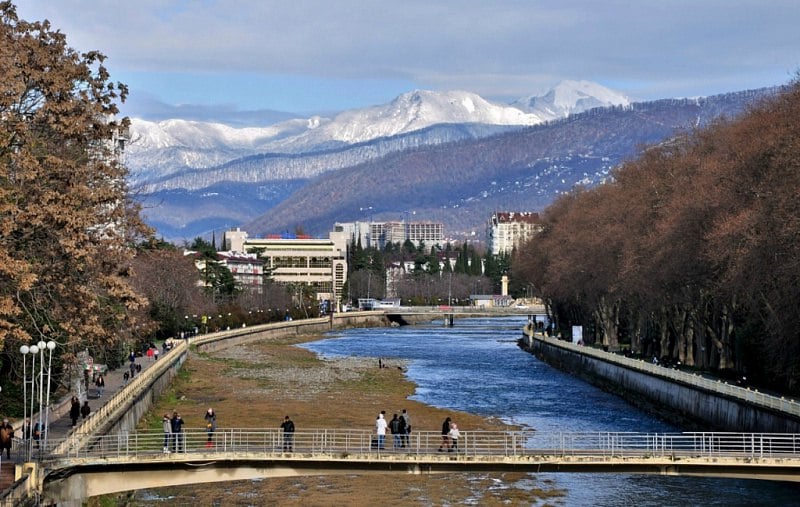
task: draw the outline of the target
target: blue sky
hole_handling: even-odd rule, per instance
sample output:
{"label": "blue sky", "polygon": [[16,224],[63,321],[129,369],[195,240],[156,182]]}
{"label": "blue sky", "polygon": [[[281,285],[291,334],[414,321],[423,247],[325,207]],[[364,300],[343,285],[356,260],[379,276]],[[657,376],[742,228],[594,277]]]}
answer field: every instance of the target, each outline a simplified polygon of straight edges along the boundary
{"label": "blue sky", "polygon": [[543,92],[564,79],[595,81],[637,100],[698,96],[783,84],[794,78],[800,66],[800,0],[389,0],[143,0],[16,0],[19,17],[29,21],[46,19],[67,35],[69,45],[79,50],[99,50],[108,56],[107,64],[113,80],[128,83],[131,93],[122,113],[147,119],[184,118],[261,125],[291,117],[301,117],[385,103],[402,93],[416,89],[472,91],[490,100],[505,102]]}

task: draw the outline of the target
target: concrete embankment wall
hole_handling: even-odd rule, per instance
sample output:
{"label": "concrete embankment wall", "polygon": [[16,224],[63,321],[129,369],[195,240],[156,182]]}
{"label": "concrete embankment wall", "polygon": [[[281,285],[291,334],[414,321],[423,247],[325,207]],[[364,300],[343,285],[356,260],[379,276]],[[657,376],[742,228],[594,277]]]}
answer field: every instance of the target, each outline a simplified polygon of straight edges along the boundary
{"label": "concrete embankment wall", "polygon": [[687,429],[696,430],[715,430],[743,432],[800,433],[800,406],[793,400],[788,400],[729,385],[691,373],[682,372],[590,348],[578,346],[551,338],[525,336],[520,344],[546,363],[583,379],[608,391],[619,395],[631,403]]}

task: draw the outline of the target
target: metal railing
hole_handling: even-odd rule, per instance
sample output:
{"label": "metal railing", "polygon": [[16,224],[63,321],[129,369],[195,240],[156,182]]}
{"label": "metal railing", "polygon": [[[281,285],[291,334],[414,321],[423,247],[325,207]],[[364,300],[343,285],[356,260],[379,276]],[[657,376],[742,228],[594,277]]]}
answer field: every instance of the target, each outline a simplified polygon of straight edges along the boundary
{"label": "metal railing", "polygon": [[698,374],[670,368],[651,363],[640,359],[630,358],[590,347],[581,346],[556,338],[536,335],[532,338],[558,347],[571,350],[584,355],[595,357],[607,362],[611,362],[652,375],[694,386],[713,392],[739,399],[755,405],[779,411],[800,417],[800,403],[792,399],[788,399],[767,394],[749,388],[732,385],[718,379],[710,379]]}
{"label": "metal railing", "polygon": [[330,429],[315,429],[287,435],[277,429],[220,429],[210,435],[202,429],[191,429],[178,434],[165,434],[160,431],[140,431],[89,437],[89,441],[68,438],[61,441],[48,442],[48,449],[41,449],[44,461],[54,461],[87,458],[107,458],[148,459],[169,454],[204,455],[224,454],[228,457],[242,455],[248,458],[281,455],[291,452],[296,455],[326,459],[378,459],[384,456],[405,457],[443,453],[459,457],[485,460],[529,457],[538,459],[583,456],[597,459],[635,457],[712,458],[724,457],[754,459],[771,458],[800,459],[800,434],[728,433],[634,433],[600,432],[462,431],[456,446],[448,440],[445,446],[440,432],[415,432],[406,437],[386,435],[382,448],[378,446],[377,436],[369,431]]}

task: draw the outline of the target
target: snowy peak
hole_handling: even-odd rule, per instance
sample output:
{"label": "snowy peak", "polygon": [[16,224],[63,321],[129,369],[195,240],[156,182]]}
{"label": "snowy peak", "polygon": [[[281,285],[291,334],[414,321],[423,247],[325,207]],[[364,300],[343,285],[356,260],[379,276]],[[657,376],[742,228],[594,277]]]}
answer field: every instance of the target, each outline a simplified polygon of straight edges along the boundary
{"label": "snowy peak", "polygon": [[526,97],[515,102],[511,105],[525,111],[549,119],[558,119],[599,107],[607,107],[621,105],[625,106],[630,104],[630,100],[625,96],[596,83],[588,81],[575,81],[567,80],[561,82],[555,87],[543,95]]}
{"label": "snowy peak", "polygon": [[402,94],[389,103],[341,112],[332,118],[315,117],[295,119],[263,127],[236,128],[221,124],[176,119],[157,122],[133,119],[127,163],[137,181],[147,181],[161,178],[178,172],[216,167],[239,158],[269,153],[297,155],[329,150],[410,133],[440,124],[466,124],[500,126],[528,126],[563,118],[589,109],[630,103],[627,98],[600,85],[585,81],[564,81],[544,95],[525,98],[509,105],[491,102],[474,93],[463,91],[439,91],[417,90]]}
{"label": "snowy peak", "polygon": [[494,104],[473,93],[462,91],[437,92],[422,90],[416,90],[400,95],[389,103],[362,109],[346,111],[336,116],[331,123],[322,128],[318,134],[326,133],[331,139],[348,143],[363,142],[379,137],[386,137],[416,131],[436,124],[467,123],[480,123],[496,125],[532,125],[544,121],[534,114],[524,112],[513,106]]}

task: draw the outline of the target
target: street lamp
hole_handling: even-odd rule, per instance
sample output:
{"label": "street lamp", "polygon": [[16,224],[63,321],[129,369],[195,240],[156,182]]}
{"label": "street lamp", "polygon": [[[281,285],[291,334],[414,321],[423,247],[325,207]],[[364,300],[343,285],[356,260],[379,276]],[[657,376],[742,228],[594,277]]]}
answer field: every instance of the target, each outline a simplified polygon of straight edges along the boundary
{"label": "street lamp", "polygon": [[[23,436],[33,437],[34,430],[33,425],[34,405],[38,391],[39,410],[37,416],[37,425],[40,435],[44,434],[44,449],[47,445],[47,429],[49,422],[50,392],[52,353],[56,346],[55,342],[42,340],[31,346],[24,345],[20,346],[20,352],[23,356],[23,415],[28,424],[28,435],[25,435],[25,429],[23,425]],[[27,376],[27,363],[26,359],[29,352],[32,358],[31,379],[30,411],[28,411],[27,390],[28,381]],[[44,364],[44,352],[46,348],[48,352],[47,382],[46,386],[47,394],[45,399],[44,394],[45,390],[44,375],[45,371]],[[40,355],[39,380],[37,389],[36,381],[36,354]],[[27,459],[31,460],[33,440],[29,438],[27,449]],[[27,421],[29,416],[32,421]],[[42,418],[44,410],[44,421]]]}
{"label": "street lamp", "polygon": [[[46,347],[48,350],[48,361],[47,376],[46,407],[44,427],[49,429],[50,396],[51,371],[52,359],[52,353],[56,346],[55,341],[50,340],[46,343]],[[44,448],[47,449],[47,439],[49,431],[44,433]]]}
{"label": "street lamp", "polygon": [[[29,351],[32,356],[31,381],[30,380],[31,386],[30,415],[30,434],[31,438],[29,441],[28,459],[30,460],[32,455],[34,430],[33,421],[34,417],[34,402],[36,398],[36,384],[35,380],[36,368],[35,364],[36,362],[36,356],[39,352],[39,348],[36,344],[29,346]],[[39,426],[39,431],[41,431],[41,426]]]}
{"label": "street lamp", "polygon": [[27,400],[27,387],[28,383],[27,376],[27,369],[26,367],[27,363],[26,358],[31,349],[26,345],[22,345],[20,348],[20,352],[23,357],[23,430],[23,440],[26,444],[26,459],[29,460],[28,449],[29,451],[29,443],[25,436],[30,437],[30,434],[26,435],[26,430],[25,425],[28,425],[27,431],[30,433],[30,422],[28,421]]}

